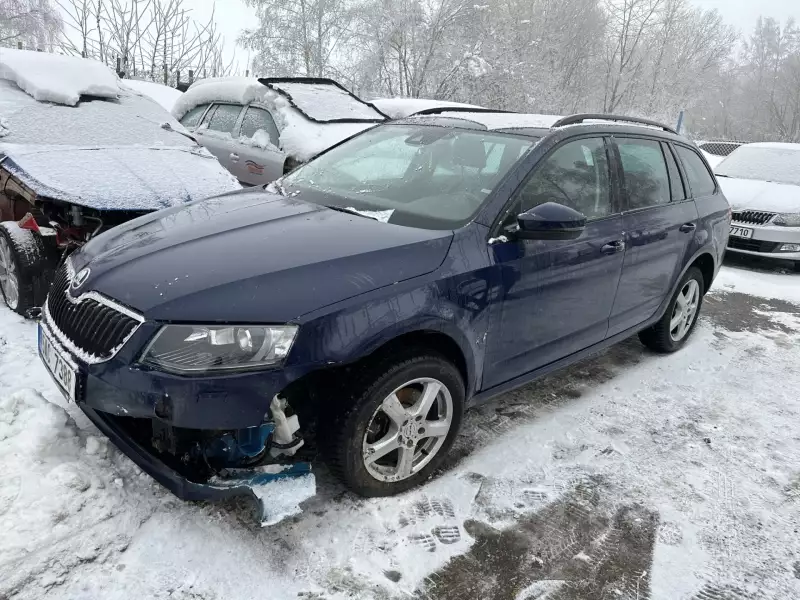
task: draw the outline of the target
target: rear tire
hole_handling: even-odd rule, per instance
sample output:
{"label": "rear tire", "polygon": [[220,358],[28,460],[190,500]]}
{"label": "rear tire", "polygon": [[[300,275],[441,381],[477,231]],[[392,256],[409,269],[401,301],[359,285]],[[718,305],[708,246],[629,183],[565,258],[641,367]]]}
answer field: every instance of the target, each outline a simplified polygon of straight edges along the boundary
{"label": "rear tire", "polygon": [[54,265],[53,258],[41,236],[33,231],[20,228],[16,222],[10,221],[0,223],[0,292],[6,305],[12,310],[23,316],[32,308],[40,306],[44,303],[51,279]]}
{"label": "rear tire", "polygon": [[696,267],[691,267],[683,277],[662,318],[653,326],[640,332],[639,337],[643,344],[656,352],[665,353],[675,352],[685,344],[695,327],[705,294],[703,273]]}
{"label": "rear tire", "polygon": [[343,386],[354,391],[345,397],[335,417],[319,427],[327,429],[325,443],[327,460],[333,473],[352,491],[366,497],[389,496],[404,492],[428,479],[445,457],[454,442],[462,420],[465,392],[462,376],[453,364],[436,353],[420,350],[382,361],[367,369],[360,383],[348,381]]}

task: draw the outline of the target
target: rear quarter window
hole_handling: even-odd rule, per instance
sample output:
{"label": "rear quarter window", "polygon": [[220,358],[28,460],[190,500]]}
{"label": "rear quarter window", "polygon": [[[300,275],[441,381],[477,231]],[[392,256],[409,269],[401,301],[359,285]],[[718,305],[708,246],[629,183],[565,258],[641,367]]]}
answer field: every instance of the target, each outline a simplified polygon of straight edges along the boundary
{"label": "rear quarter window", "polygon": [[692,197],[698,197],[707,196],[713,194],[716,188],[715,181],[698,152],[683,146],[676,145],[675,148],[685,171]]}

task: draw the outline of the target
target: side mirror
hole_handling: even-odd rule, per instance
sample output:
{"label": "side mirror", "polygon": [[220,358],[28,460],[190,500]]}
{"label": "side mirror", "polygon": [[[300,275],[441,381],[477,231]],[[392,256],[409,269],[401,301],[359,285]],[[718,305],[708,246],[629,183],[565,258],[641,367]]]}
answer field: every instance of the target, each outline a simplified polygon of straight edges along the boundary
{"label": "side mirror", "polygon": [[516,235],[519,239],[541,240],[569,240],[578,238],[585,229],[586,219],[583,214],[571,208],[555,202],[548,202],[537,206],[517,216],[518,228]]}

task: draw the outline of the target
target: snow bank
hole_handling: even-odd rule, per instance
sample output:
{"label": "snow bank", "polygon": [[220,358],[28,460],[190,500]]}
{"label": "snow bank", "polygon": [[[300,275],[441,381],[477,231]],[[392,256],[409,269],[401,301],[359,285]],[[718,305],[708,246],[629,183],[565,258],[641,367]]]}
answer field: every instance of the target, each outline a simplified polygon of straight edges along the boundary
{"label": "snow bank", "polygon": [[455,102],[436,100],[417,98],[379,98],[371,101],[379,110],[394,119],[403,118],[420,111],[428,109],[448,107],[459,108],[480,108],[479,106]]}
{"label": "snow bank", "polygon": [[129,79],[122,80],[122,85],[140,94],[148,97],[160,104],[166,111],[171,111],[178,100],[183,94],[180,90],[156,83],[148,81]]}
{"label": "snow bank", "polygon": [[37,101],[47,102],[75,106],[83,95],[111,98],[117,97],[120,90],[119,81],[115,73],[100,62],[76,57],[57,55],[48,53],[2,48],[0,52],[0,78],[12,81]]}
{"label": "snow bank", "polygon": [[243,104],[257,103],[265,107],[272,113],[279,131],[279,141],[281,149],[287,154],[303,162],[333,145],[374,125],[373,123],[316,123],[308,119],[292,106],[286,97],[262,84],[255,78],[230,77],[202,80],[194,83],[175,104],[172,115],[179,120],[194,107],[216,101]]}

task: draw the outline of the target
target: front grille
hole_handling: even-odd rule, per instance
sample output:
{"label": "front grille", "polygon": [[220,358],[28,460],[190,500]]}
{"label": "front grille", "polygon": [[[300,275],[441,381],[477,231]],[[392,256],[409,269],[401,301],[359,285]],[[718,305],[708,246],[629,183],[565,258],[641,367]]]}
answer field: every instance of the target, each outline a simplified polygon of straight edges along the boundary
{"label": "front grille", "polygon": [[781,244],[777,242],[764,241],[734,237],[729,237],[728,247],[735,249],[766,253],[774,252]]}
{"label": "front grille", "polygon": [[98,363],[112,358],[139,326],[142,318],[135,318],[134,313],[94,292],[83,294],[76,299],[68,295],[73,273],[68,261],[57,271],[46,302],[45,316],[49,324],[53,327],[58,338],[71,350],[79,354],[78,358],[90,363]]}
{"label": "front grille", "polygon": [[733,221],[749,224],[760,225],[768,223],[777,213],[748,210],[744,211],[732,211],[732,217]]}

